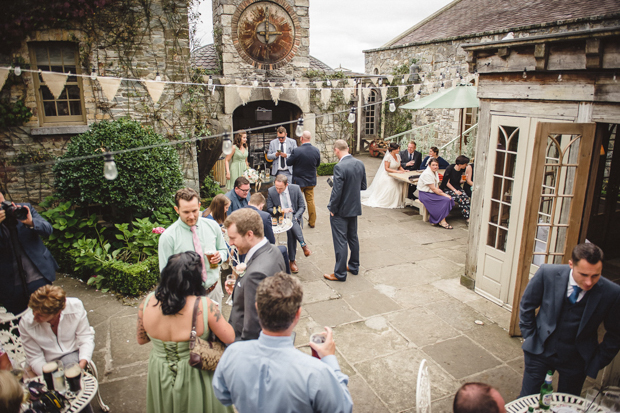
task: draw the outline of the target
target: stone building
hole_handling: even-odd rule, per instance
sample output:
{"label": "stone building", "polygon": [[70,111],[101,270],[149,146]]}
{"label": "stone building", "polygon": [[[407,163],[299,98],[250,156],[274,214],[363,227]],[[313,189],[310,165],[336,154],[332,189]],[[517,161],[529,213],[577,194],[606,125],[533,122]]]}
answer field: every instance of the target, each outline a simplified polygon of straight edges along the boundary
{"label": "stone building", "polygon": [[[408,68],[415,62],[412,73],[416,87],[420,92],[421,97],[437,92],[442,86],[446,88],[453,86],[456,82],[476,82],[474,72],[469,70],[466,53],[463,47],[471,43],[481,43],[500,40],[506,37],[525,38],[530,36],[566,32],[612,26],[619,22],[620,15],[617,0],[604,0],[593,2],[586,0],[564,2],[541,0],[502,1],[484,0],[455,0],[379,48],[365,50],[365,73],[379,75],[392,74],[398,69]],[[465,111],[462,117],[459,110],[419,110],[412,114],[412,124],[419,126],[434,122],[437,133],[436,145],[441,146],[457,136],[462,132],[478,122],[478,110],[473,108]]]}

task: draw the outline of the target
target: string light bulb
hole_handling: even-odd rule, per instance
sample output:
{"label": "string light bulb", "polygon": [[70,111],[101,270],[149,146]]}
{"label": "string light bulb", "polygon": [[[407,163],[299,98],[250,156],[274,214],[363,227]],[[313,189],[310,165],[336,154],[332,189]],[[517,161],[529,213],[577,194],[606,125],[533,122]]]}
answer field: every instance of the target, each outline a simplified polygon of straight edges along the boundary
{"label": "string light bulb", "polygon": [[222,150],[223,154],[227,156],[231,154],[233,148],[233,144],[230,138],[228,130],[227,129],[224,133],[222,148]]}
{"label": "string light bulb", "polygon": [[563,80],[561,72],[558,76],[558,82],[562,82]]}
{"label": "string light bulb", "polygon": [[444,83],[443,81],[441,84],[440,90],[442,90],[442,92],[445,88]]}
{"label": "string light bulb", "polygon": [[615,71],[612,78],[614,82],[617,82],[617,76]]}
{"label": "string light bulb", "polygon": [[401,80],[401,84],[402,82],[403,84],[407,81],[405,81],[405,77],[404,74]]}
{"label": "string light bulb", "polygon": [[91,80],[93,80],[93,81],[97,79],[97,73],[95,69],[96,68],[92,68],[90,76]]}
{"label": "string light bulb", "polygon": [[109,153],[105,153],[104,156],[104,170],[103,168],[104,177],[108,180],[112,180],[116,179],[118,175],[118,171],[114,161],[114,157],[113,155]]}
{"label": "string light bulb", "polygon": [[378,86],[382,86],[382,82],[383,82],[382,78],[379,78],[378,81]]}
{"label": "string light bulb", "polygon": [[253,82],[253,87],[258,87],[259,83],[258,80],[255,79]]}
{"label": "string light bulb", "polygon": [[390,99],[389,108],[390,112],[395,112],[396,108],[395,101],[394,103],[393,99]]}
{"label": "string light bulb", "polygon": [[300,117],[298,120],[296,130],[295,129],[295,134],[297,137],[301,137],[303,133],[303,121],[304,123],[303,117]]}
{"label": "string light bulb", "polygon": [[20,76],[22,72],[21,69],[20,65],[17,63],[15,63],[13,71],[15,76]]}
{"label": "string light bulb", "polygon": [[421,97],[421,91],[419,90],[415,96],[414,100],[417,101],[419,101]]}
{"label": "string light bulb", "polygon": [[297,85],[295,78],[293,78],[291,85],[291,87],[295,88]]}
{"label": "string light bulb", "polygon": [[162,79],[159,72],[156,72],[156,74],[155,81],[160,82],[161,82]]}
{"label": "string light bulb", "polygon": [[213,79],[212,75],[210,75],[207,83],[209,85],[207,86],[212,86],[213,84]]}
{"label": "string light bulb", "polygon": [[527,71],[525,67],[522,75],[522,78],[525,79],[527,78]]}
{"label": "string light bulb", "polygon": [[332,85],[331,81],[329,80],[331,79],[327,79],[326,84],[328,87]]}
{"label": "string light bulb", "polygon": [[350,112],[347,119],[350,124],[353,124],[355,121],[356,117],[355,112],[356,112],[356,108],[355,107],[351,107]]}

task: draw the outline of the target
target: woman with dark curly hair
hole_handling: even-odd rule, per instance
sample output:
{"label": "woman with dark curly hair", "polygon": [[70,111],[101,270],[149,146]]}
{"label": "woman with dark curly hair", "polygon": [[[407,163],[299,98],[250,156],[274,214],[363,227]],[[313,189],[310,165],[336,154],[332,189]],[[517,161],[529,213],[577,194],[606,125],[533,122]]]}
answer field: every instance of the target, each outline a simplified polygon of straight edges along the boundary
{"label": "woman with dark curly hair", "polygon": [[137,340],[139,344],[153,343],[149,361],[147,383],[147,401],[146,412],[151,413],[207,412],[211,413],[233,412],[232,408],[225,407],[215,398],[211,384],[213,373],[189,366],[189,340],[192,327],[192,318],[195,301],[200,299],[196,325],[196,333],[201,339],[206,339],[211,329],[225,344],[233,343],[235,337],[233,328],[222,317],[218,305],[205,296],[206,292],[202,282],[200,256],[194,252],[185,252],[171,256],[161,275],[160,282],[154,293],[149,294],[140,305],[138,315]]}

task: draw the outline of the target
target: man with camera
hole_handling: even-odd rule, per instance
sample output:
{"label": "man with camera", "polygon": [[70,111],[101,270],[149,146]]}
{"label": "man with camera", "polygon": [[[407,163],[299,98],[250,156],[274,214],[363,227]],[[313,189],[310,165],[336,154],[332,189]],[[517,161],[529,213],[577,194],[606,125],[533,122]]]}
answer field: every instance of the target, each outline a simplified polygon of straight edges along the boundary
{"label": "man with camera", "polygon": [[27,309],[30,294],[42,286],[53,283],[58,266],[50,252],[43,243],[41,236],[47,237],[53,232],[52,225],[44,219],[27,203],[16,204],[5,200],[4,193],[0,189],[0,304],[15,315]]}

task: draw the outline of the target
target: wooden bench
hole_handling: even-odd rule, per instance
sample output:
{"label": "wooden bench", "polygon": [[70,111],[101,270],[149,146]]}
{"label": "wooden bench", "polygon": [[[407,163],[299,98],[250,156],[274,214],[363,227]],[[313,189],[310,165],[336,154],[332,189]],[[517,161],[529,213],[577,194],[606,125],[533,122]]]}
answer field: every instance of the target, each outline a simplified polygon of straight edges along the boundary
{"label": "wooden bench", "polygon": [[405,206],[410,206],[418,209],[419,213],[423,218],[424,223],[429,221],[429,214],[427,210],[423,204],[421,203],[419,199],[411,200],[413,199],[406,198],[405,201]]}

